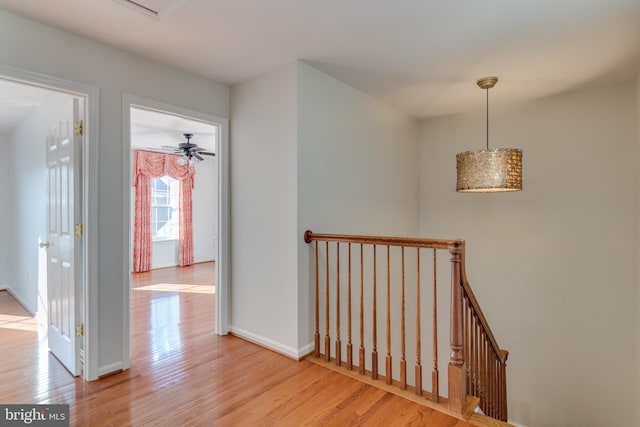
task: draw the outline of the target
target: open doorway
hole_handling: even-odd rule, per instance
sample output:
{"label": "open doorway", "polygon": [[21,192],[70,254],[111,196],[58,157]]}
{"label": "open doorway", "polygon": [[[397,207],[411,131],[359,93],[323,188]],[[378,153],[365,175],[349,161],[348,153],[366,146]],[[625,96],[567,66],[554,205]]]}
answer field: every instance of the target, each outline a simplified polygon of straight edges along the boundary
{"label": "open doorway", "polygon": [[[218,213],[218,163],[215,154],[219,130],[218,126],[153,110],[131,107],[130,137],[132,154],[132,184],[130,194],[131,218],[131,265],[132,341],[132,364],[141,361],[166,359],[180,351],[181,327],[197,318],[201,326],[208,326],[209,331],[214,331],[215,283],[215,265],[217,257]],[[210,156],[199,155],[190,159],[175,153],[186,140],[185,133],[189,138],[189,143]],[[145,203],[138,198],[146,198],[148,205],[141,208]]]}
{"label": "open doorway", "polygon": [[[194,316],[210,325],[210,331],[220,334],[227,334],[226,265],[228,261],[228,235],[227,120],[136,97],[126,95],[124,100],[125,118],[125,149],[131,153],[127,167],[130,172],[126,190],[129,195],[127,264],[133,273],[127,279],[131,319],[127,319],[131,338],[136,337],[141,323],[150,322],[165,326],[169,335],[174,325]],[[136,206],[136,159],[166,159],[174,170],[182,157],[166,153],[185,143],[197,144],[198,149],[214,155],[201,157],[202,161],[189,167],[193,169],[192,202],[192,259],[184,264],[182,258],[183,242],[179,227],[180,222],[176,215],[182,207],[183,196],[176,191],[183,177],[174,176],[163,169],[150,179],[148,191],[153,193],[151,206],[144,208],[145,214],[140,214],[141,206]],[[136,239],[136,210],[151,226],[151,237],[149,264],[142,267],[138,264],[139,252],[134,243]],[[167,346],[178,345],[179,337],[176,332],[173,344],[165,340],[166,335],[154,337],[154,342]],[[136,345],[128,352],[136,357],[140,356],[136,339]],[[150,342],[144,346],[153,350],[155,344]],[[192,135],[186,140],[185,134]],[[198,313],[193,313],[197,306]]]}
{"label": "open doorway", "polygon": [[[87,288],[88,278],[94,271],[89,265],[92,244],[82,232],[83,226],[91,221],[89,211],[95,199],[85,197],[95,183],[84,166],[91,164],[89,140],[95,141],[95,132],[88,132],[91,119],[97,111],[97,92],[95,88],[0,65],[0,143],[3,155],[0,159],[0,177],[5,185],[0,197],[3,208],[0,214],[0,231],[5,238],[0,243],[0,289],[23,307],[34,318],[31,328],[21,328],[22,321],[5,324],[2,329],[37,334],[32,341],[40,364],[62,364],[74,377],[82,374],[85,379],[92,379],[96,353],[89,350],[85,327],[94,311],[88,304],[90,292]],[[92,113],[87,112],[86,105],[91,105]]]}

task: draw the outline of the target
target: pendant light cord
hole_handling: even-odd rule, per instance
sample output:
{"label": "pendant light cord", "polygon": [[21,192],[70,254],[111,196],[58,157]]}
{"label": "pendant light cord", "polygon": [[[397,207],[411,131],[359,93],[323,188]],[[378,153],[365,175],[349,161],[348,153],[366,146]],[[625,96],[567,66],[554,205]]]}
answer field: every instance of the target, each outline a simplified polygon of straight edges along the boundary
{"label": "pendant light cord", "polygon": [[489,99],[488,95],[489,89],[488,87],[486,90],[486,145],[487,151],[489,148]]}

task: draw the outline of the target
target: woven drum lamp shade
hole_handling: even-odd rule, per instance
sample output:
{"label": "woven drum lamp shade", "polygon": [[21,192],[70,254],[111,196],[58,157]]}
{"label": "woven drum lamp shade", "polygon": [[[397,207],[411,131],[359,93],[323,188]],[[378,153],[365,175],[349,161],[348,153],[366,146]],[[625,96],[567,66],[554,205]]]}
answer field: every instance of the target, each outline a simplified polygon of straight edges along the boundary
{"label": "woven drum lamp shade", "polygon": [[501,192],[518,191],[522,189],[522,150],[510,148],[496,148],[492,149],[483,149],[464,152],[456,154],[457,174],[456,192]]}

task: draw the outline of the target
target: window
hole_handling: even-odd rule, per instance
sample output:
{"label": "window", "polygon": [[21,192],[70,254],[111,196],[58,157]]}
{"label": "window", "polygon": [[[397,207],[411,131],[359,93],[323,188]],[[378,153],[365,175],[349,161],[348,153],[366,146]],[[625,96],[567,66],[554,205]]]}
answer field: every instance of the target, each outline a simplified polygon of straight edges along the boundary
{"label": "window", "polygon": [[179,181],[168,176],[164,176],[159,178],[153,178],[151,182],[151,216],[152,237],[153,241],[178,239],[179,235]]}

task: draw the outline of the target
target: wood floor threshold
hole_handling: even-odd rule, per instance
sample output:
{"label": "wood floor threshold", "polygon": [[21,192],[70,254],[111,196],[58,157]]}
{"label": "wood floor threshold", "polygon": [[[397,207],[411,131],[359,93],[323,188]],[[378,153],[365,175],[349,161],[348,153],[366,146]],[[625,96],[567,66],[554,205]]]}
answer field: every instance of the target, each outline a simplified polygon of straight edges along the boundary
{"label": "wood floor threshold", "polygon": [[353,370],[347,369],[344,365],[337,366],[333,357],[330,361],[326,361],[323,357],[317,358],[312,354],[304,359],[319,366],[324,367],[385,391],[458,419],[468,422],[473,425],[481,427],[513,427],[512,425],[478,413],[474,412],[475,407],[479,404],[479,398],[471,396],[467,397],[467,406],[462,414],[458,414],[453,412],[448,409],[448,399],[441,396],[438,403],[431,401],[431,393],[426,391],[420,396],[416,395],[414,387],[408,386],[406,391],[397,386],[397,381],[393,381],[395,385],[390,385],[380,379],[376,380],[371,378],[371,372],[366,370],[364,375],[359,373],[355,364]]}

